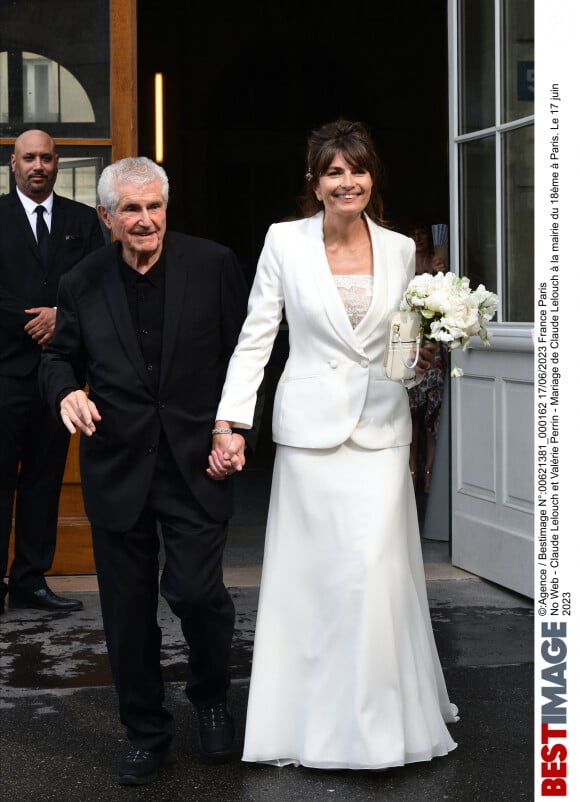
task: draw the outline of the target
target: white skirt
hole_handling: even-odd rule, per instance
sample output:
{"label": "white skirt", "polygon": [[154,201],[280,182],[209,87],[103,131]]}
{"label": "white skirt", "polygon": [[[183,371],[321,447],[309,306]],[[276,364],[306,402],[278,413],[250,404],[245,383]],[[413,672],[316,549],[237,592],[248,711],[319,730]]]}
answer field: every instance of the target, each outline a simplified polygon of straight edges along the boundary
{"label": "white skirt", "polygon": [[427,599],[414,493],[408,465],[409,447],[370,451],[349,443],[332,450],[297,449],[278,445],[274,468],[251,675],[243,761],[326,768],[383,769],[447,754],[456,747],[444,723],[457,720],[457,708],[449,702],[433,636]]}

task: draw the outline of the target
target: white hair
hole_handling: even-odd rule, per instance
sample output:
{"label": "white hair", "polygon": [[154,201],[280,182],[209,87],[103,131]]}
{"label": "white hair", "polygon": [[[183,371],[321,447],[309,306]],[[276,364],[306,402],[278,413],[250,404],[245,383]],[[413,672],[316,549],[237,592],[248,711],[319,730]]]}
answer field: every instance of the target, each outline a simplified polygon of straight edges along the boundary
{"label": "white hair", "polygon": [[127,157],[105,167],[99,179],[97,189],[99,202],[109,214],[114,214],[119,202],[119,193],[117,188],[120,184],[127,183],[141,185],[149,184],[157,180],[161,181],[162,196],[166,206],[169,198],[169,183],[167,175],[164,169],[147,157]]}

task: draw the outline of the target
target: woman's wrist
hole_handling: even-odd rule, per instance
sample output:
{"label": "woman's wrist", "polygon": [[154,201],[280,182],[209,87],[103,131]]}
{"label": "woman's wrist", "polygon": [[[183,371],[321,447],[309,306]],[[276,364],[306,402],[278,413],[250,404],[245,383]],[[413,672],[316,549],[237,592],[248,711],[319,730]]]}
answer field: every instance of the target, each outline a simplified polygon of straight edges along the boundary
{"label": "woman's wrist", "polygon": [[220,420],[216,420],[214,426],[212,430],[212,435],[223,434],[232,434],[232,429],[231,425],[229,421]]}

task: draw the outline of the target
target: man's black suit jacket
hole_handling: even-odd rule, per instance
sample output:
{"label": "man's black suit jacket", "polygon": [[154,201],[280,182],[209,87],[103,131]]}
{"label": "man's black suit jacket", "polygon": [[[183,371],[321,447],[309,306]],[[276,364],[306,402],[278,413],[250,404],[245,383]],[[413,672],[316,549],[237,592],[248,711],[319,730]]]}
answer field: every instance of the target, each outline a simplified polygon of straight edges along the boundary
{"label": "man's black suit jacket", "polygon": [[38,366],[41,350],[35,341],[24,331],[24,327],[32,318],[24,313],[24,309],[43,306],[53,308],[56,304],[59,278],[92,251],[105,245],[105,239],[95,210],[88,206],[54,194],[52,217],[47,266],[42,264],[33,232],[22,204],[15,191],[0,198],[0,375],[16,377],[27,376]]}
{"label": "man's black suit jacket", "polygon": [[[137,521],[150,486],[162,427],[181,472],[195,498],[213,519],[225,522],[233,512],[232,481],[213,482],[205,473],[211,442],[211,432],[228,362],[246,314],[248,287],[232,251],[211,241],[173,233],[166,233],[163,247],[166,260],[164,322],[159,389],[151,386],[132,322],[118,260],[120,246],[118,242],[90,255],[62,278],[58,296],[58,313],[55,333],[42,359],[39,375],[43,393],[58,415],[58,404],[65,391],[81,387],[86,377],[90,396],[102,417],[91,437],[81,435],[80,462],[86,514],[93,525],[116,531],[126,531]],[[250,447],[256,431],[248,433]]]}

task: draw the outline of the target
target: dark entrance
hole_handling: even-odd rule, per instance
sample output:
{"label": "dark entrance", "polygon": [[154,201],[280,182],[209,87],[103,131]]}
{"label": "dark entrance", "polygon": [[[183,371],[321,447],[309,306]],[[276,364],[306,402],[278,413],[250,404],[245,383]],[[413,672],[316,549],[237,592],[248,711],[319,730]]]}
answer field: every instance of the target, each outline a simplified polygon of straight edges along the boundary
{"label": "dark entrance", "polygon": [[153,156],[153,75],[158,71],[165,73],[167,90],[165,165],[173,188],[169,214],[170,227],[216,239],[230,245],[251,274],[269,224],[296,214],[295,197],[301,193],[304,170],[303,157],[306,137],[311,129],[340,116],[365,121],[371,128],[387,170],[383,190],[387,212],[395,225],[408,215],[448,223],[447,3],[443,0],[416,0],[410,3],[330,2],[323,0],[267,3],[254,1],[205,4],[167,0],[162,4],[140,3],[138,17],[139,89],[139,153]]}

